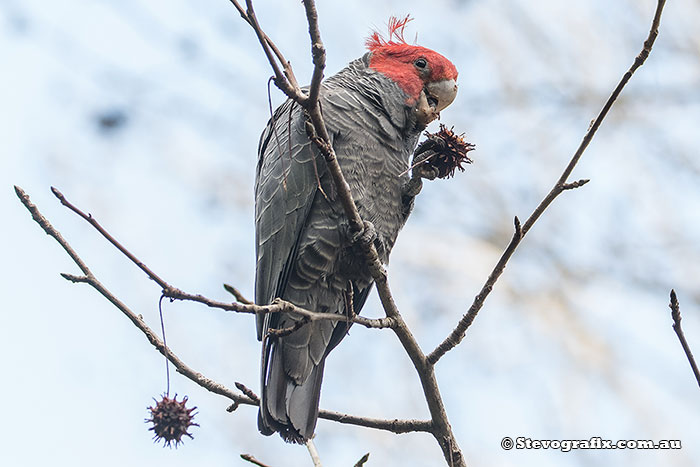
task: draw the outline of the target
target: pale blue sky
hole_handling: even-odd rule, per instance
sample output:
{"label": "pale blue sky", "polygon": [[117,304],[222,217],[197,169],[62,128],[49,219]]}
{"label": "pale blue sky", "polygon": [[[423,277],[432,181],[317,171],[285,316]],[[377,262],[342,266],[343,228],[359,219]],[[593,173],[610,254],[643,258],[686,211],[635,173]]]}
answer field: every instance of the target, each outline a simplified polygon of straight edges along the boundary
{"label": "pale blue sky", "polygon": [[[311,464],[305,449],[260,436],[255,427],[256,411],[247,407],[226,414],[227,402],[174,375],[172,388],[199,407],[194,437],[176,451],[153,445],[145,424],[146,408],[166,387],[162,359],[132,325],[92,289],[61,280],[59,272],[78,272],[56,243],[41,232],[15,198],[12,185],[21,185],[108,287],[156,328],[159,290],[84,223],[59,205],[48,190],[53,185],[91,214],[158,273],[179,288],[226,300],[220,284],[228,281],[253,296],[253,176],[258,137],[268,117],[266,80],[270,72],[253,34],[226,1],[76,1],[1,0],[0,5],[0,205],[5,219],[0,250],[3,305],[0,345],[4,374],[0,387],[6,420],[0,428],[0,462],[4,465],[249,465],[237,457],[246,452],[273,466]],[[573,177],[593,179],[585,188],[563,195],[531,231],[460,347],[446,357],[437,370],[452,425],[471,466],[698,465],[699,391],[670,325],[667,291],[677,288],[689,340],[700,354],[700,164],[696,148],[700,147],[700,4],[687,0],[669,1],[656,48],[600,131]],[[460,93],[442,118],[477,144],[473,165],[452,179],[427,185],[391,257],[391,283],[400,308],[425,350],[437,345],[466,310],[509,239],[514,214],[523,220],[551,187],[578,144],[588,124],[641,47],[656,3],[650,0],[570,2],[509,0],[336,2],[319,0],[320,27],[328,50],[328,75],[363,53],[364,38],[392,15],[413,14],[407,36],[450,57],[460,71]],[[414,371],[391,332],[356,328],[328,360],[321,404],[323,408],[377,417],[424,418],[428,415]],[[185,303],[165,303],[168,343],[189,365],[230,387],[239,380],[257,390],[259,349],[251,317],[224,313]],[[351,466],[367,451],[372,465],[442,465],[442,455],[431,437],[419,434],[393,435],[320,421],[315,441],[325,466]],[[307,82],[311,69],[307,31],[300,2],[257,2],[259,20],[293,63],[299,80]],[[502,436],[541,438],[682,439],[682,451],[569,452],[501,450]],[[365,308],[367,316],[382,316],[374,295]],[[105,130],[98,122],[113,117],[121,124]],[[272,91],[275,104],[282,103],[282,94]]]}

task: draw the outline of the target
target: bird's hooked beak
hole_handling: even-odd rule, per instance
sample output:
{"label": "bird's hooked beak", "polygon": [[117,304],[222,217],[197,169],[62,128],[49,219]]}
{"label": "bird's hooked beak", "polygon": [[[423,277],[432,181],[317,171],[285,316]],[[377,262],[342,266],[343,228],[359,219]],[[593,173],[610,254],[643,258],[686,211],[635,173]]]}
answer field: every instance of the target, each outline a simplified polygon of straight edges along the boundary
{"label": "bird's hooked beak", "polygon": [[431,82],[426,84],[421,92],[416,109],[418,121],[423,125],[425,125],[440,117],[440,112],[452,103],[456,96],[458,87],[454,79],[446,79],[444,80]]}

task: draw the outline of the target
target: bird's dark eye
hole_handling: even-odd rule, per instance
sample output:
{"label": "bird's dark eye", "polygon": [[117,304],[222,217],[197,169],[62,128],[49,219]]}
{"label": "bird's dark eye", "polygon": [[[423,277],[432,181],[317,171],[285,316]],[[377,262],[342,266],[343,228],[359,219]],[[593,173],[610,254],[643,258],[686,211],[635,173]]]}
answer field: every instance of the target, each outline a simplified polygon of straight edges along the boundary
{"label": "bird's dark eye", "polygon": [[415,66],[421,69],[423,69],[427,67],[427,61],[423,58],[418,58],[414,63]]}

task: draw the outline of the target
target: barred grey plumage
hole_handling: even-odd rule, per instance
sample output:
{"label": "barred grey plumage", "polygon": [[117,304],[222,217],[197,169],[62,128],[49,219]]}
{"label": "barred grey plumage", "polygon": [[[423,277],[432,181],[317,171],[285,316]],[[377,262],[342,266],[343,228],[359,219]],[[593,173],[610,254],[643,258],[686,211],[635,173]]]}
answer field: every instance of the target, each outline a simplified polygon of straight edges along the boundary
{"label": "barred grey plumage", "polygon": [[[305,114],[299,106],[288,100],[276,110],[261,137],[255,189],[257,262],[255,300],[257,304],[267,304],[279,297],[307,309],[318,312],[346,314],[348,292],[352,289],[354,312],[359,313],[370,290],[372,279],[361,255],[356,254],[349,237],[347,220],[337,199],[324,159],[310,141],[305,128]],[[322,83],[320,99],[323,115],[338,160],[362,218],[374,225],[377,237],[375,242],[382,261],[386,263],[398,233],[406,221],[412,199],[404,199],[402,190],[409,177],[405,172],[419,136],[426,123],[417,116],[416,102],[392,79],[370,67],[371,51]],[[286,441],[302,443],[312,436],[316,425],[323,369],[327,355],[346,335],[350,324],[344,322],[314,321],[283,337],[266,336],[266,330],[290,327],[300,318],[289,314],[258,315],[257,326],[258,338],[263,341],[261,373],[262,395],[258,427],[263,434],[279,432]]]}

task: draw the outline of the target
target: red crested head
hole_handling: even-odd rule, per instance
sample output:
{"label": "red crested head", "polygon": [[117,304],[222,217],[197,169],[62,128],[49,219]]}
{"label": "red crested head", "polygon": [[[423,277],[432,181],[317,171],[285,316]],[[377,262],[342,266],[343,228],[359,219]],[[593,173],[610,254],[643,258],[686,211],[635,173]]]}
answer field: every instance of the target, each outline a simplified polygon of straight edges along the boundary
{"label": "red crested head", "polygon": [[[440,96],[444,102],[431,102],[433,109],[437,108],[437,112],[451,103],[456,93],[456,81],[458,74],[456,67],[442,55],[432,50],[422,47],[408,44],[404,38],[404,30],[411,18],[408,16],[402,19],[391,17],[388,24],[388,39],[383,38],[380,33],[375,32],[368,38],[366,43],[367,47],[372,53],[369,66],[396,82],[408,96],[407,104],[413,105],[420,100],[423,92],[427,94],[428,101],[432,99],[437,101]],[[437,91],[431,94],[430,89]]]}

